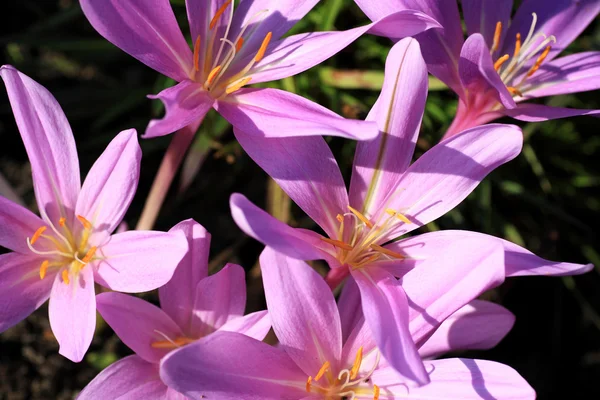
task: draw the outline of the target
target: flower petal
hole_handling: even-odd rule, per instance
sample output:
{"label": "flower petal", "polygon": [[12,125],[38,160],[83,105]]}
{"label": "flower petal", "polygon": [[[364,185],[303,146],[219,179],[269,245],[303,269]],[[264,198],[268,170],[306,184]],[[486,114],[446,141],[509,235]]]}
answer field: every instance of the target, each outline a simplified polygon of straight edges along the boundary
{"label": "flower petal", "polygon": [[102,36],[115,45],[151,68],[177,81],[185,80],[193,69],[192,58],[192,53],[178,25],[168,0],[133,0],[125,2],[118,0],[81,0],[80,4],[85,15],[91,24]]}
{"label": "flower petal", "polygon": [[331,237],[336,237],[339,223],[336,219],[336,214],[347,212],[348,198],[344,181],[336,161],[329,147],[322,137],[292,137],[283,139],[273,138],[265,138],[257,135],[249,134],[239,129],[234,131],[239,142],[252,159],[269,174],[303,211],[307,214]]}
{"label": "flower petal", "polygon": [[80,215],[91,221],[94,227],[94,231],[90,239],[92,243],[100,244],[107,239],[109,234],[114,231],[122,220],[135,194],[138,185],[141,157],[141,150],[137,138],[137,133],[133,128],[122,132],[113,139],[102,154],[93,165],[85,180],[75,208],[76,215]]}
{"label": "flower petal", "polygon": [[525,104],[518,104],[517,107],[511,110],[503,110],[504,114],[516,119],[529,122],[537,122],[571,117],[576,116],[584,116],[588,115],[597,117],[600,116],[600,110],[582,109],[576,109],[546,106],[539,104]]}
{"label": "flower petal", "polygon": [[169,232],[182,231],[185,235],[190,249],[179,263],[170,281],[159,288],[159,296],[161,308],[181,327],[191,327],[192,311],[194,306],[197,284],[208,275],[208,263],[211,237],[204,227],[192,219],[188,219],[174,226]]}
{"label": "flower petal", "polygon": [[271,321],[267,310],[255,312],[244,316],[231,319],[219,328],[219,331],[237,332],[258,340],[262,341],[265,337],[271,328]]}
{"label": "flower petal", "polygon": [[97,254],[101,257],[100,261],[94,262],[95,278],[98,283],[113,290],[132,293],[153,290],[167,283],[173,275],[175,269],[188,250],[187,240],[182,232],[176,232],[168,233],[152,231],[129,231],[112,236],[107,244],[98,249]]}
{"label": "flower petal", "polygon": [[512,313],[503,307],[494,303],[478,300],[474,300],[461,308],[444,320],[436,331],[426,341],[419,349],[420,356],[424,358],[437,357],[449,351],[473,349],[489,349],[494,347],[507,335],[514,325],[515,317]]}
{"label": "flower petal", "polygon": [[162,357],[173,349],[151,347],[156,342],[173,341],[177,338],[183,336],[182,330],[165,312],[156,306],[141,299],[133,296],[115,292],[109,292],[96,295],[97,307],[98,311],[120,339],[140,357],[144,360],[151,363],[158,363]]}
{"label": "flower petal", "polygon": [[15,118],[31,164],[35,192],[38,205],[42,216],[47,216],[55,225],[61,217],[72,218],[70,213],[74,210],[80,187],[80,179],[79,164],[75,144],[70,126],[59,104],[48,90],[11,66],[1,66],[0,75],[4,81]]}
{"label": "flower petal", "polygon": [[27,238],[32,236],[38,228],[47,224],[27,209],[1,196],[0,197],[0,246],[4,247],[10,250],[26,254],[31,254],[30,250],[27,244]]}
{"label": "flower petal", "polygon": [[321,241],[316,237],[307,233],[301,229],[297,229],[293,228],[273,217],[253,204],[244,196],[235,192],[230,198],[230,204],[232,216],[237,225],[242,231],[264,244],[290,257],[302,260],[309,260],[322,259],[324,255],[318,247]]}
{"label": "flower petal", "polygon": [[346,280],[338,300],[338,307],[342,330],[342,341],[344,344],[351,333],[363,317],[361,309],[361,298],[359,289],[353,277],[349,276]]}
{"label": "flower petal", "polygon": [[192,336],[197,337],[205,336],[215,331],[232,319],[242,316],[245,308],[246,298],[245,271],[241,266],[233,264],[227,264],[224,268],[217,273],[201,280],[198,284],[196,289],[194,307],[192,311],[191,324],[189,330]]}
{"label": "flower petal", "polygon": [[77,397],[77,400],[85,400],[108,399],[130,400],[146,398],[147,399],[157,399],[166,400],[168,388],[160,379],[158,365],[150,363],[135,355],[130,355],[110,365],[97,375],[83,390]]}
{"label": "flower petal", "polygon": [[462,0],[462,9],[468,35],[479,33],[483,36],[488,47],[492,48],[497,22],[501,22],[502,29],[498,46],[498,51],[501,47],[509,25],[513,4],[512,0],[495,1],[475,0]]}
{"label": "flower petal", "polygon": [[92,269],[88,266],[83,268],[76,277],[72,275],[69,283],[63,282],[61,274],[56,274],[50,295],[49,308],[49,318],[51,328],[59,344],[59,353],[74,362],[80,362],[83,358],[92,341],[96,324],[96,308],[94,284],[94,277]]}
{"label": "flower petal", "polygon": [[334,371],[341,356],[342,347],[340,318],[332,292],[320,275],[303,261],[292,259],[267,247],[261,254],[260,261],[267,307],[272,321],[273,328],[281,346],[303,371],[310,376],[314,376],[325,362],[330,362]]}
{"label": "flower petal", "polygon": [[381,205],[387,195],[393,191],[412,159],[424,111],[428,87],[427,70],[417,41],[408,37],[399,42],[391,49],[386,62],[385,78],[381,94],[368,116],[367,120],[377,121],[380,133],[375,139],[358,143],[355,155],[350,190],[350,203],[368,216],[372,216]]}
{"label": "flower petal", "polygon": [[420,384],[426,384],[429,379],[409,330],[408,300],[405,293],[400,284],[394,277],[385,271],[372,266],[367,269],[363,268],[352,271],[352,275],[356,281],[360,290],[362,301],[362,309],[368,326],[381,353],[391,366],[403,376]]}
{"label": "flower petal", "polygon": [[54,275],[49,273],[44,280],[39,278],[39,271],[42,261],[39,256],[31,255],[25,255],[14,253],[9,253],[0,255],[0,332],[2,332],[23,320],[44,303],[49,298],[54,277]]}
{"label": "flower petal", "polygon": [[160,374],[164,383],[192,399],[211,399],[278,400],[284,398],[301,398],[306,395],[305,384],[307,377],[284,351],[238,333],[219,331],[203,339],[170,353],[161,361]]}
{"label": "flower petal", "polygon": [[163,102],[166,111],[163,119],[154,119],[150,121],[143,137],[144,138],[150,138],[162,136],[172,133],[182,128],[191,124],[199,124],[214,104],[214,99],[198,83],[188,80],[184,80],[176,85],[166,89],[155,95],[149,95],[148,98],[153,99],[157,99]]}
{"label": "flower petal", "polygon": [[521,150],[523,138],[520,128],[513,125],[489,124],[464,131],[441,142],[428,151],[412,164],[399,182],[395,193],[390,195],[387,207],[405,214],[412,224],[398,224],[388,235],[391,239],[411,231],[439,217],[459,204],[477,185],[492,170],[517,156]]}

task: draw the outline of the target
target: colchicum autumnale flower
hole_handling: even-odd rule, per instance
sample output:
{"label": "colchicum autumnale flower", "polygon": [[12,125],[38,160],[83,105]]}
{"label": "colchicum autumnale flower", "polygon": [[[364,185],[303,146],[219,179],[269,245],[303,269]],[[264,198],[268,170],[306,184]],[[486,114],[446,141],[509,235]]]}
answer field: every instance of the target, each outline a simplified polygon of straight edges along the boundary
{"label": "colchicum autumnale flower", "polygon": [[[318,400],[367,399],[372,400],[418,398],[455,399],[480,399],[483,392],[495,399],[534,399],[535,393],[523,378],[510,367],[490,361],[462,359],[449,359],[425,362],[430,383],[420,387],[415,387],[391,368],[378,349],[359,309],[353,308],[356,288],[350,287],[341,297],[339,310],[331,291],[321,277],[303,261],[291,259],[268,248],[261,255],[260,260],[268,309],[280,344],[274,347],[236,333],[217,333],[206,340],[189,345],[166,356],[161,363],[161,377],[170,385],[193,399],[261,399]],[[460,332],[468,340],[462,344],[479,346],[476,333],[471,336],[466,332]],[[502,247],[498,242],[495,249],[487,247],[490,252],[502,257]],[[409,316],[406,303],[396,309],[397,313]],[[440,337],[430,329],[427,335],[440,342]],[[496,311],[496,318],[488,317],[488,321],[498,322],[501,313]],[[415,347],[409,335],[404,345]],[[513,322],[508,314],[509,323],[502,326],[509,329]],[[431,356],[426,349],[423,356]]]}
{"label": "colchicum autumnale flower", "polygon": [[460,99],[456,117],[445,137],[451,136],[471,127],[481,125],[505,115],[524,121],[540,121],[580,115],[599,115],[599,110],[583,110],[553,107],[523,102],[535,98],[594,90],[600,88],[600,52],[589,51],[556,58],[596,17],[600,11],[600,3],[596,0],[524,0],[511,21],[513,1],[464,0],[461,5],[469,38],[464,40],[457,2],[453,0],[383,0],[375,2],[368,0],[355,0],[369,18],[376,20],[401,10],[416,10],[425,12],[441,24],[444,29],[436,29],[434,34],[424,32],[415,37],[422,44],[423,54],[430,72],[445,83],[458,94]]}
{"label": "colchicum autumnale flower", "polygon": [[[350,275],[355,279],[361,291],[363,311],[379,348],[388,361],[400,371],[405,356],[395,335],[402,323],[395,311],[397,302],[402,302],[401,285],[394,277],[403,277],[408,271],[430,265],[440,265],[437,274],[447,274],[445,283],[451,286],[472,274],[478,259],[468,262],[474,251],[471,240],[475,239],[502,244],[506,253],[502,263],[502,276],[531,275],[561,275],[588,272],[593,266],[545,261],[513,243],[490,236],[468,231],[438,231],[397,240],[402,236],[434,220],[459,204],[490,171],[519,154],[522,144],[522,133],[517,126],[495,124],[469,129],[439,143],[410,165],[413,154],[427,95],[427,72],[416,40],[409,38],[400,41],[391,50],[387,60],[383,90],[367,118],[377,122],[382,133],[373,141],[358,142],[349,193],[333,155],[322,137],[285,138],[277,141],[246,134],[238,129],[233,131],[248,153],[323,230],[325,235],[303,229],[294,229],[267,214],[239,194],[232,195],[230,202],[234,220],[244,232],[265,244],[291,257],[303,260],[325,259],[331,268],[327,280],[333,288]],[[397,329],[383,328],[394,321]],[[474,294],[467,288],[462,295]],[[413,299],[411,306],[421,304]]]}
{"label": "colchicum autumnale flower", "polygon": [[186,398],[182,394],[166,386],[159,377],[159,362],[168,353],[187,344],[208,339],[214,332],[229,331],[240,333],[259,340],[264,338],[271,326],[267,311],[260,311],[243,316],[246,300],[245,272],[239,265],[229,264],[216,274],[208,277],[208,263],[210,236],[201,225],[191,219],[174,226],[170,231],[182,231],[187,235],[190,251],[179,264],[171,280],[158,290],[162,309],[138,298],[118,293],[103,293],[97,296],[98,311],[117,334],[136,354],[125,358],[113,364],[100,373],[79,395],[78,400],[91,399],[115,399],[125,395],[129,398],[141,398],[177,400]]}
{"label": "colchicum autumnale flower", "polygon": [[193,46],[193,52],[180,30],[168,0],[81,0],[81,6],[87,18],[97,31],[108,40],[145,64],[180,83],[150,98],[160,99],[165,104],[166,113],[163,119],[150,121],[145,137],[153,137],[172,133],[188,125],[197,126],[212,106],[232,124],[263,136],[287,136],[330,135],[369,140],[377,134],[376,126],[362,121],[347,120],[317,104],[291,93],[271,88],[244,88],[245,85],[276,80],[297,74],[327,59],[367,32],[399,38],[440,26],[432,19],[421,12],[403,11],[366,26],[339,32],[314,32],[294,35],[280,39],[288,30],[317,4],[319,0],[242,0],[236,10],[231,0],[187,0],[186,5]]}
{"label": "colchicum autumnale flower", "polygon": [[114,139],[93,166],[82,186],[80,182],[79,162],[71,129],[65,115],[54,98],[45,88],[10,66],[2,66],[0,71],[31,164],[35,194],[41,218],[19,205],[0,197],[0,245],[13,252],[0,255],[0,331],[4,331],[25,318],[50,298],[49,309],[50,326],[60,345],[60,354],[76,362],[82,359],[90,344],[95,330],[96,310],[94,282],[113,290],[129,292],[141,292],[155,289],[169,281],[177,265],[188,249],[184,234],[149,231],[128,232],[109,235],[117,228],[132,200],[138,183],[141,154],[135,130],[123,131]]}

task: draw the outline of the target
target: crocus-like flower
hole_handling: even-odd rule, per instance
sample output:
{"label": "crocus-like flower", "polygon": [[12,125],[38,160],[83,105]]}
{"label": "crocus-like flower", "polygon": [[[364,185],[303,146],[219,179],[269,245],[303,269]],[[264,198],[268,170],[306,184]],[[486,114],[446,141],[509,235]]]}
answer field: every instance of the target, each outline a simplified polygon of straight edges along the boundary
{"label": "crocus-like flower", "polygon": [[[161,366],[161,377],[170,385],[193,399],[260,399],[317,400],[366,399],[373,400],[414,398],[467,399],[493,398],[498,399],[530,399],[535,397],[535,393],[523,378],[510,367],[490,361],[462,359],[450,359],[426,362],[428,376],[432,382],[422,387],[414,387],[389,366],[374,342],[368,328],[359,312],[347,306],[337,308],[332,293],[320,276],[304,262],[290,259],[267,248],[260,259],[268,310],[280,345],[276,348],[236,333],[218,333],[203,341],[173,352],[163,359]],[[405,305],[396,309],[397,313],[407,315],[409,310]],[[502,255],[501,245],[496,247],[496,254]],[[409,337],[406,345],[414,344]]]}
{"label": "crocus-like flower", "polygon": [[271,326],[267,311],[261,311],[243,316],[246,300],[245,272],[241,266],[229,264],[216,274],[208,277],[208,261],[210,236],[204,228],[193,220],[187,220],[173,227],[170,231],[183,231],[187,236],[190,250],[180,263],[170,282],[158,290],[162,309],[136,297],[117,293],[103,293],[97,296],[98,311],[118,335],[136,354],[125,358],[113,364],[100,373],[82,392],[77,399],[117,399],[126,394],[130,398],[142,398],[178,400],[186,397],[167,386],[159,378],[159,361],[167,354],[175,349],[199,340],[205,340],[216,331],[234,331],[262,341]]}
{"label": "crocus-like flower", "polygon": [[[391,364],[400,370],[404,356],[396,335],[402,323],[395,304],[402,301],[401,289],[392,276],[402,277],[411,269],[423,264],[439,263],[444,273],[451,273],[446,282],[450,285],[468,275],[480,261],[467,259],[473,252],[470,238],[502,243],[506,252],[502,276],[538,274],[549,275],[580,273],[588,271],[593,266],[549,262],[512,243],[489,236],[467,231],[439,231],[398,240],[402,236],[434,220],[460,203],[491,170],[515,157],[521,149],[523,135],[517,126],[492,124],[470,129],[443,141],[432,148],[410,166],[423,112],[427,91],[427,72],[416,40],[408,38],[396,43],[387,58],[384,87],[381,94],[367,118],[378,123],[381,133],[375,140],[359,143],[356,151],[349,193],[333,155],[322,137],[287,138],[276,141],[247,134],[238,129],[233,131],[248,153],[324,231],[325,235],[289,227],[255,206],[239,193],[231,196],[232,217],[244,232],[265,244],[291,257],[304,260],[325,259],[332,269],[326,279],[333,288],[350,274],[357,282],[363,297],[362,307],[378,346]],[[395,330],[388,327],[394,321],[398,326]]]}
{"label": "crocus-like flower", "polygon": [[462,0],[462,9],[469,38],[464,41],[457,0],[383,0],[375,2],[368,0],[355,0],[368,17],[375,20],[400,10],[412,9],[423,11],[437,20],[444,27],[433,34],[425,32],[416,36],[423,48],[423,54],[430,72],[444,82],[460,96],[456,118],[445,136],[448,137],[468,128],[483,124],[505,115],[524,121],[539,121],[581,115],[598,115],[599,110],[581,110],[548,106],[522,102],[535,98],[600,89],[600,52],[592,51],[574,54],[555,59],[596,17],[600,11],[600,2],[596,0],[524,0],[511,21],[512,1]]}
{"label": "crocus-like flower", "polygon": [[400,38],[439,26],[434,20],[422,13],[410,10],[394,14],[372,24],[342,32],[316,32],[300,34],[280,39],[290,28],[317,4],[319,0],[242,0],[235,11],[232,0],[187,0],[186,4],[193,45],[193,53],[180,30],[168,0],[81,0],[82,9],[93,27],[108,40],[145,64],[180,83],[150,98],[160,99],[165,104],[166,114],[163,119],[150,121],[145,137],[165,135],[191,124],[198,124],[212,106],[232,124],[268,136],[332,135],[369,140],[377,134],[376,126],[359,121],[346,120],[326,109],[297,95],[274,89],[244,89],[244,85],[276,80],[299,73],[327,59],[367,32]]}
{"label": "crocus-like flower", "polygon": [[169,281],[178,263],[186,253],[188,245],[183,234],[148,231],[128,232],[109,235],[117,228],[133,198],[138,183],[141,153],[135,130],[123,131],[113,140],[91,169],[84,184],[80,184],[79,160],[70,126],[58,103],[45,88],[10,66],[2,66],[0,70],[31,165],[36,198],[41,218],[21,206],[0,197],[0,245],[14,252],[0,256],[0,331],[4,331],[25,318],[50,298],[49,311],[50,325],[60,345],[60,354],[74,361],[80,361],[90,345],[95,328],[96,310],[94,282],[117,291],[138,292],[153,290]]}

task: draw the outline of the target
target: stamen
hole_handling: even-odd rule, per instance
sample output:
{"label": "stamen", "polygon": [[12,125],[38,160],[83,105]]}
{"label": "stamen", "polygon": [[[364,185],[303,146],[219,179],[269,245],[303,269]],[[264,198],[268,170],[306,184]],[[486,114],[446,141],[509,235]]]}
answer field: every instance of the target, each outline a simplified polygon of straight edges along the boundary
{"label": "stamen", "polygon": [[92,224],[87,219],[80,215],[77,215],[77,219],[79,220],[86,230],[90,230],[92,228]]}
{"label": "stamen", "polygon": [[210,72],[206,81],[206,85],[208,86],[212,84],[215,78],[221,69],[223,67],[220,65],[218,65]]}
{"label": "stamen", "polygon": [[325,361],[325,362],[321,367],[319,371],[315,377],[315,381],[318,381],[325,373],[330,366],[330,362],[329,361]]}
{"label": "stamen", "polygon": [[407,217],[400,213],[394,210],[390,209],[386,209],[386,213],[392,216],[394,216],[403,222],[408,224],[412,223]]}
{"label": "stamen", "polygon": [[69,285],[70,283],[69,274],[67,270],[66,269],[62,271],[62,279],[64,284]]}
{"label": "stamen", "polygon": [[243,37],[241,37],[236,41],[235,48],[236,48],[236,52],[239,52],[242,47],[244,43],[244,41]]}
{"label": "stamen", "polygon": [[371,228],[373,228],[373,223],[360,212],[349,205],[348,204],[348,209],[368,227]]}
{"label": "stamen", "polygon": [[230,94],[236,91],[246,85],[253,78],[249,77],[240,80],[226,88],[225,92],[227,93],[225,94]]}
{"label": "stamen", "polygon": [[497,60],[494,64],[494,68],[497,72],[500,68],[500,67],[511,57],[507,54],[505,54]]}
{"label": "stamen", "polygon": [[310,376],[308,376],[306,383],[306,392],[310,393],[311,391],[312,377]]}
{"label": "stamen", "polygon": [[45,276],[49,265],[49,262],[50,261],[46,260],[42,262],[39,273],[40,279],[44,279]]}
{"label": "stamen", "polygon": [[516,94],[520,96],[520,97],[524,97],[523,96],[522,92],[518,89],[514,87],[511,86],[507,87],[507,89],[512,96]]}
{"label": "stamen", "polygon": [[373,400],[378,400],[379,398],[380,390],[378,386],[374,384],[373,386],[373,390],[374,394]]}
{"label": "stamen", "polygon": [[45,226],[41,226],[43,227],[38,228],[32,237],[30,241],[31,244],[33,245],[41,236],[46,230],[48,228]]}
{"label": "stamen", "polygon": [[160,341],[156,341],[151,343],[151,347],[156,348],[171,349],[176,347],[180,347],[187,344],[194,342],[194,339],[193,339],[186,337],[179,337],[174,340],[168,340],[170,339]]}
{"label": "stamen", "polygon": [[66,222],[66,218],[65,217],[61,217],[58,222],[60,227],[64,227]]}
{"label": "stamen", "polygon": [[350,380],[354,380],[357,376],[360,366],[362,362],[363,348],[361,345],[358,350],[352,367],[350,372],[350,376],[349,378]]}
{"label": "stamen", "polygon": [[258,52],[255,57],[254,62],[258,62],[263,58],[266,51],[266,49],[272,37],[272,32],[268,32],[263,41],[260,47]]}
{"label": "stamen", "polygon": [[328,243],[345,250],[353,250],[353,247],[350,245],[344,242],[338,240],[322,237],[320,239]]}
{"label": "stamen", "polygon": [[540,56],[538,58],[535,63],[531,68],[526,75],[527,78],[531,77],[539,68],[542,63],[549,53],[552,46],[548,45],[544,50]]}
{"label": "stamen", "polygon": [[200,47],[201,43],[201,39],[200,34],[196,39],[194,46],[194,68],[197,73],[199,70]]}
{"label": "stamen", "polygon": [[495,31],[493,39],[493,43],[492,47],[490,51],[493,53],[494,52],[498,49],[501,34],[502,30],[502,22],[498,21],[496,25]]}
{"label": "stamen", "polygon": [[231,0],[228,0],[218,9],[211,21],[209,25],[210,30],[214,29],[215,26],[222,14],[224,13],[231,2]]}
{"label": "stamen", "polygon": [[522,34],[518,33],[516,35],[516,40],[515,47],[513,55],[513,57],[517,57],[518,56],[521,49],[521,35]]}
{"label": "stamen", "polygon": [[376,244],[372,244],[370,247],[374,250],[387,255],[394,258],[400,259],[404,259],[407,257],[406,256],[388,249]]}
{"label": "stamen", "polygon": [[98,247],[94,246],[89,249],[89,250],[81,261],[85,264],[86,264],[91,261]]}
{"label": "stamen", "polygon": [[340,214],[338,214],[337,213],[336,218],[338,221],[338,222],[342,223],[344,221],[344,217]]}

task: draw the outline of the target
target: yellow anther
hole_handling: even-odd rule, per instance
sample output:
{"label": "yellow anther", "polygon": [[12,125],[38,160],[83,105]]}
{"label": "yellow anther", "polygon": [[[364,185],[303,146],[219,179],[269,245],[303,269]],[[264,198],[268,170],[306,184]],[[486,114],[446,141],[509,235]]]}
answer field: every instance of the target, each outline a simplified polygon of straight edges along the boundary
{"label": "yellow anther", "polygon": [[209,27],[210,30],[214,29],[219,19],[223,13],[224,13],[231,2],[231,0],[228,0],[218,9],[211,21]]}
{"label": "yellow anther", "polygon": [[94,246],[89,249],[89,250],[86,254],[81,261],[85,264],[86,264],[91,261],[98,247]]}
{"label": "yellow anther", "polygon": [[66,218],[64,217],[62,217],[60,218],[58,223],[60,227],[64,227],[66,222]]}
{"label": "yellow anther", "polygon": [[340,214],[338,214],[337,213],[336,218],[341,224],[344,220],[344,217]]}
{"label": "yellow anther", "polygon": [[319,371],[315,377],[315,381],[318,381],[325,373],[330,366],[330,362],[329,361],[325,361],[325,362],[321,367]]}
{"label": "yellow anther", "polygon": [[64,284],[69,285],[70,283],[69,274],[67,270],[63,270],[62,273],[62,279]]}
{"label": "yellow anther", "polygon": [[306,384],[306,392],[310,393],[311,391],[312,378],[310,375],[307,379]]}
{"label": "yellow anther", "polygon": [[87,219],[80,215],[77,215],[77,219],[79,220],[86,230],[90,230],[92,227],[92,226],[91,222],[87,220]]}
{"label": "yellow anther", "polygon": [[46,260],[42,262],[39,273],[40,279],[44,279],[45,276],[49,265],[49,262],[50,261]]}
{"label": "yellow anther", "polygon": [[250,77],[249,77],[238,81],[237,83],[226,88],[226,90],[225,90],[227,94],[230,94],[236,91],[242,87],[249,83],[252,78]]}
{"label": "yellow anther", "polygon": [[206,85],[211,85],[216,77],[217,75],[220,71],[222,67],[220,64],[210,71],[206,81]]}
{"label": "yellow anther", "polygon": [[362,362],[363,351],[363,347],[361,345],[358,350],[352,367],[350,373],[350,379],[352,380],[356,379],[357,376]]}
{"label": "yellow anther", "polygon": [[392,209],[386,209],[386,213],[392,216],[394,216],[403,222],[408,224],[412,223],[407,217],[400,213]]}
{"label": "yellow anther", "polygon": [[185,337],[179,337],[171,341],[169,340],[156,341],[151,343],[151,347],[156,348],[171,349],[185,345],[194,342],[195,340],[191,338]]}
{"label": "yellow anther", "polygon": [[236,49],[236,52],[239,52],[242,47],[244,43],[244,41],[243,37],[240,37],[237,41],[235,45]]}
{"label": "yellow anther", "polygon": [[515,94],[520,96],[523,97],[523,95],[521,91],[514,87],[510,86],[506,88],[512,95],[516,95]]}
{"label": "yellow anther", "polygon": [[552,46],[548,45],[537,59],[535,63],[528,72],[526,76],[527,77],[531,77],[539,68],[542,63],[549,53]]}
{"label": "yellow anther", "polygon": [[320,239],[332,245],[345,250],[353,250],[353,247],[350,245],[344,242],[338,240],[322,237]]}
{"label": "yellow anther", "polygon": [[272,32],[268,32],[263,41],[255,57],[255,62],[259,62],[264,56],[267,47],[272,37]]}
{"label": "yellow anther", "polygon": [[406,258],[406,256],[388,249],[376,244],[371,244],[372,245],[370,247],[374,250],[387,255],[394,258],[401,259],[402,259]]}
{"label": "yellow anther", "polygon": [[374,394],[373,400],[378,400],[379,398],[380,390],[378,386],[374,384],[373,387],[373,396]]}
{"label": "yellow anther", "polygon": [[516,40],[515,47],[513,55],[513,57],[517,57],[519,55],[521,48],[521,35],[522,34],[518,33],[516,35]]}
{"label": "yellow anther", "polygon": [[201,38],[199,35],[196,39],[194,46],[194,67],[195,71],[199,71],[199,64],[200,52]]}
{"label": "yellow anther", "polygon": [[491,50],[493,52],[497,50],[499,45],[501,33],[502,31],[502,22],[498,21],[496,25],[496,26],[493,39],[493,44]]}
{"label": "yellow anther", "polygon": [[369,219],[360,212],[349,205],[348,204],[348,209],[369,228],[373,228],[374,224],[369,221]]}
{"label": "yellow anther", "polygon": [[46,226],[41,226],[43,227],[38,228],[32,237],[30,241],[32,245],[38,240],[47,228]]}
{"label": "yellow anther", "polygon": [[494,64],[494,68],[497,72],[503,64],[509,59],[509,55],[507,54],[505,54],[497,60]]}

